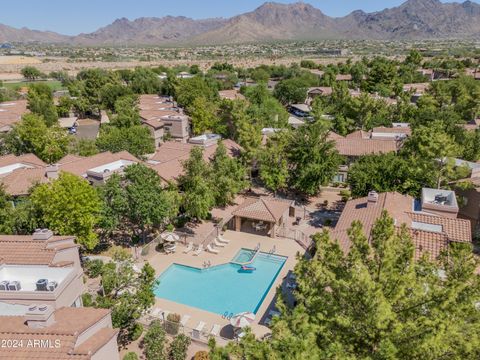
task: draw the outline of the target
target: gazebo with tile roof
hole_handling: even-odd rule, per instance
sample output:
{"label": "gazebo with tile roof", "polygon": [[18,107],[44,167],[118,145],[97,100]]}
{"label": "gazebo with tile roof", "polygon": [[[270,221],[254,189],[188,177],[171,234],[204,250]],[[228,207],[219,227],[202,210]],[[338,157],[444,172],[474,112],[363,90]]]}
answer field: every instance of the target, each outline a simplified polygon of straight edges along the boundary
{"label": "gazebo with tile roof", "polygon": [[260,235],[267,235],[273,238],[276,238],[276,228],[286,224],[288,217],[294,217],[294,202],[290,200],[279,199],[270,197],[262,197],[256,198],[252,197],[247,199],[232,212],[233,218],[232,222],[235,231],[255,232]]}

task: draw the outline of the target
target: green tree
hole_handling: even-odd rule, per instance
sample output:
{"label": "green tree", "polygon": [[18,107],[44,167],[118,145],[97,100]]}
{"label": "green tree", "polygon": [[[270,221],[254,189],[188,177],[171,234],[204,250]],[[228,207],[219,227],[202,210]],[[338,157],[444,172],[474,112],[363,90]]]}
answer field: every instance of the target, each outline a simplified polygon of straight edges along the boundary
{"label": "green tree", "polygon": [[195,99],[202,97],[209,101],[215,101],[218,97],[217,90],[209,85],[202,77],[197,76],[187,79],[180,79],[174,87],[175,97],[179,105],[187,109],[191,109],[192,103],[193,105]]}
{"label": "green tree", "polygon": [[155,151],[154,140],[151,135],[150,131],[146,127],[139,125],[124,128],[120,128],[110,125],[102,126],[99,136],[96,141],[96,145],[100,151],[104,151],[119,152],[125,150],[138,157],[142,157],[146,154],[150,154]]}
{"label": "green tree", "polygon": [[180,200],[176,191],[172,189],[165,189],[162,187],[161,180],[157,173],[152,169],[142,164],[134,164],[125,169],[123,178],[116,176],[112,176],[107,182],[100,192],[104,199],[103,218],[102,223],[107,231],[111,231],[120,224],[129,224],[128,228],[132,230],[135,235],[145,241],[147,234],[151,232],[154,228],[159,228],[172,220],[177,214]]}
{"label": "green tree", "polygon": [[167,358],[165,352],[166,334],[160,321],[155,319],[150,325],[148,330],[143,340],[144,350],[144,354],[147,360],[166,360]]}
{"label": "green tree", "polygon": [[423,58],[419,51],[415,49],[412,49],[409,53],[407,57],[405,59],[404,63],[409,65],[420,66],[423,60]]}
{"label": "green tree", "polygon": [[196,219],[207,219],[210,210],[215,204],[215,192],[210,179],[212,171],[211,166],[203,159],[203,149],[199,147],[194,147],[191,151],[189,159],[183,163],[184,174],[179,177],[179,186],[183,191],[183,207],[187,215]]}
{"label": "green tree", "polygon": [[191,343],[191,341],[189,337],[183,334],[178,334],[173,340],[170,344],[168,350],[168,360],[185,360],[187,356],[187,354],[188,348]]}
{"label": "green tree", "polygon": [[24,78],[30,81],[33,81],[43,76],[42,72],[38,69],[35,67],[31,66],[27,66],[23,68],[22,67],[21,73]]}
{"label": "green tree", "polygon": [[257,68],[253,70],[252,69],[250,76],[255,82],[261,83],[265,83],[269,80],[270,76],[269,72],[262,68]]}
{"label": "green tree", "polygon": [[126,344],[131,340],[137,328],[137,321],[155,302],[155,297],[153,291],[154,286],[156,285],[155,272],[149,263],[145,263],[140,272],[135,271],[133,259],[128,252],[120,251],[115,251],[113,255],[113,261],[103,266],[101,283],[103,288],[103,295],[95,297],[95,307],[108,308],[112,310],[112,325],[116,328],[120,328],[119,341],[122,344]]}
{"label": "green tree", "polygon": [[111,119],[111,125],[115,126],[119,128],[129,128],[134,126],[141,125],[139,108],[138,107],[138,97],[129,95],[131,96],[124,96],[117,99],[114,106],[116,115]]}
{"label": "green tree", "polygon": [[446,133],[443,124],[439,121],[435,121],[427,126],[422,125],[414,129],[411,137],[406,141],[404,151],[405,152],[421,159],[429,159],[437,165],[437,187],[441,186],[445,174],[448,170],[448,159],[456,156],[460,151],[458,146],[453,138],[450,134]]}
{"label": "green tree", "polygon": [[347,181],[354,197],[366,196],[370,190],[374,190],[378,192],[383,192],[396,191],[414,196],[418,196],[423,187],[431,187],[435,186],[436,182],[434,175],[434,163],[429,160],[425,160],[421,158],[406,158],[392,152],[387,154],[371,155],[362,157],[355,162],[349,169]]}
{"label": "green tree", "polygon": [[193,102],[188,110],[189,115],[190,114],[192,126],[192,130],[195,135],[203,134],[209,132],[219,133],[223,133],[226,131],[220,128],[220,119],[217,115],[218,107],[214,102],[209,101],[202,96],[194,99]]}
{"label": "green tree", "polygon": [[137,94],[154,94],[159,92],[161,88],[161,82],[157,74],[152,70],[148,68],[141,67],[137,67],[132,73],[131,78],[129,85],[132,90]]}
{"label": "green tree", "polygon": [[275,193],[279,190],[286,188],[290,173],[289,168],[287,148],[289,144],[291,134],[283,131],[269,138],[265,148],[261,150],[258,156],[258,166],[261,179],[267,188],[271,190]]}
{"label": "green tree", "polygon": [[67,173],[61,173],[58,179],[47,184],[43,184],[35,187],[31,195],[31,200],[34,206],[40,215],[40,219],[44,225],[60,235],[75,235],[79,244],[85,246],[88,250],[92,250],[98,243],[98,237],[94,230],[96,223],[97,225],[101,203],[96,191],[87,181],[74,175]]}
{"label": "green tree", "polygon": [[231,157],[227,154],[227,150],[223,142],[220,142],[214,154],[212,165],[212,183],[215,184],[215,204],[218,206],[225,206],[231,203],[237,194],[247,186],[246,177],[246,171],[243,165],[236,159]]}
{"label": "green tree", "polygon": [[12,130],[6,137],[3,145],[7,151],[19,155],[25,153],[33,153],[46,162],[53,163],[59,160],[67,153],[69,141],[68,135],[64,130],[57,126],[48,127],[40,116],[33,114],[25,114],[20,122],[16,124]]}
{"label": "green tree", "polygon": [[35,114],[42,116],[47,126],[51,126],[57,124],[58,118],[57,108],[54,104],[53,99],[53,93],[50,87],[43,83],[36,84],[30,84],[27,99],[27,106],[30,111]]}
{"label": "green tree", "polygon": [[292,140],[288,147],[288,159],[292,176],[290,178],[290,183],[293,188],[308,195],[313,195],[317,193],[322,185],[327,185],[336,173],[341,162],[341,159],[336,149],[333,141],[328,140],[328,129],[323,122],[317,122],[311,124],[307,124],[296,130]]}
{"label": "green tree", "polygon": [[288,309],[282,300],[277,305],[282,314],[273,324],[271,340],[258,341],[248,334],[239,344],[233,344],[227,347],[228,354],[240,358],[263,359],[426,359],[474,359],[479,357],[480,314],[475,305],[480,294],[480,281],[475,272],[478,262],[467,244],[451,244],[447,254],[442,254],[437,262],[431,261],[427,255],[415,261],[415,247],[405,226],[396,229],[393,219],[384,212],[374,226],[367,239],[360,223],[355,221],[348,232],[351,244],[350,251],[346,255],[337,241],[331,241],[328,231],[315,235],[316,251],[312,259],[301,259],[295,268],[297,287],[295,294],[297,305],[294,309]]}
{"label": "green tree", "polygon": [[303,103],[307,96],[307,92],[309,85],[304,79],[298,78],[293,78],[280,81],[276,86],[274,90],[274,95],[282,104],[287,105],[298,103]]}

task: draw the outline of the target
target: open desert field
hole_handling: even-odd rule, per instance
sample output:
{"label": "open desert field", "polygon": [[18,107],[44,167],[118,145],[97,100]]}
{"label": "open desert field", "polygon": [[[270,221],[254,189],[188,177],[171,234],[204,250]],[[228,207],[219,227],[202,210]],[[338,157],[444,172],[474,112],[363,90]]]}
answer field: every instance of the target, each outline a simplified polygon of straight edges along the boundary
{"label": "open desert field", "polygon": [[42,61],[37,58],[33,57],[21,56],[0,56],[0,66],[7,65],[34,65],[42,63],[40,62]]}

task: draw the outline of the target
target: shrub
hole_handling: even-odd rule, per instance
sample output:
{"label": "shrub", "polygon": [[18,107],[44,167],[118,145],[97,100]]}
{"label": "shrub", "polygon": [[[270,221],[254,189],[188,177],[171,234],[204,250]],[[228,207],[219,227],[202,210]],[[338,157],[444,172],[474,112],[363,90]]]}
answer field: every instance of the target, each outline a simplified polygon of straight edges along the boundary
{"label": "shrub", "polygon": [[86,293],[82,294],[82,302],[84,307],[92,307],[94,303],[92,295],[89,293]]}
{"label": "shrub", "polygon": [[327,226],[331,226],[332,224],[332,219],[327,219],[324,221],[324,225]]}
{"label": "shrub", "polygon": [[128,352],[123,358],[123,360],[138,360],[138,355],[134,352]]}
{"label": "shrub", "polygon": [[165,358],[164,353],[164,347],[166,339],[166,335],[161,323],[159,320],[154,320],[151,324],[143,339],[144,351],[145,356],[147,360],[162,360]]}
{"label": "shrub", "polygon": [[187,355],[188,348],[191,342],[190,338],[187,336],[183,334],[179,334],[179,335],[175,337],[173,341],[171,343],[168,350],[168,359],[171,360],[185,360]]}
{"label": "shrub", "polygon": [[143,325],[139,323],[135,323],[130,333],[130,337],[132,341],[135,341],[139,339],[143,332]]}
{"label": "shrub", "polygon": [[85,265],[87,274],[90,278],[95,278],[102,274],[104,264],[102,260],[98,259],[93,259],[95,260],[91,260],[87,261]]}
{"label": "shrub", "polygon": [[348,190],[341,190],[340,193],[339,193],[342,198],[343,199],[341,200],[345,202],[349,200],[351,196],[351,192]]}
{"label": "shrub", "polygon": [[195,360],[210,360],[209,355],[207,351],[199,351],[195,354],[194,359]]}
{"label": "shrub", "polygon": [[170,313],[172,314],[168,314],[165,325],[165,329],[168,334],[175,335],[178,333],[180,324],[180,315],[178,314]]}
{"label": "shrub", "polygon": [[165,229],[166,230],[171,232],[175,230],[175,228],[173,224],[168,224]]}

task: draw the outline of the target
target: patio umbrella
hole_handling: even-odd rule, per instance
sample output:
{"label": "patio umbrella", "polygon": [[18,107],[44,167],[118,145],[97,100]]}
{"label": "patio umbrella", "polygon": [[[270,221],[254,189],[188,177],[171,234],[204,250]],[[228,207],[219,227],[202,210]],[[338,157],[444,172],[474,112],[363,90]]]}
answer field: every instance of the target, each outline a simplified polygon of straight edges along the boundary
{"label": "patio umbrella", "polygon": [[172,232],[165,232],[161,234],[161,238],[165,241],[167,242],[171,242],[173,243],[178,241],[179,240],[179,236],[176,234]]}
{"label": "patio umbrella", "polygon": [[251,325],[251,324],[255,319],[255,314],[254,314],[250,312],[243,312],[238,314],[237,314],[231,318],[230,322],[233,327],[238,328],[242,328]]}

